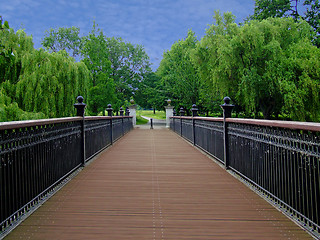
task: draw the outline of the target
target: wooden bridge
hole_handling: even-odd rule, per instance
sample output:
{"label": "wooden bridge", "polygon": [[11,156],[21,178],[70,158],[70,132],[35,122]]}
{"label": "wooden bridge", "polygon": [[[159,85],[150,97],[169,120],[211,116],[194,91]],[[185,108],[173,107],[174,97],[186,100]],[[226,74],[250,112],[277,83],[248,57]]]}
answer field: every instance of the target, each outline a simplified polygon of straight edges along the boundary
{"label": "wooden bridge", "polygon": [[263,199],[205,154],[200,151],[172,131],[165,129],[135,129],[90,161],[84,169],[36,211],[9,234],[5,239],[149,239],[306,239],[313,239],[310,235]]}

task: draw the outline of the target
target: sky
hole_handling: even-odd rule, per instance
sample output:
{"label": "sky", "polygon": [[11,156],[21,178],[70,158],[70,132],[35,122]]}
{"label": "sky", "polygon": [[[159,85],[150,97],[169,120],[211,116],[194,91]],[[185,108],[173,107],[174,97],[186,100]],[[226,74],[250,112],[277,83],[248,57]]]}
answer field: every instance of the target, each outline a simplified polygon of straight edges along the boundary
{"label": "sky", "polygon": [[254,4],[255,0],[93,0],[9,0],[11,1],[0,0],[0,15],[3,19],[8,21],[11,28],[15,30],[24,29],[27,34],[33,36],[34,45],[37,49],[41,47],[41,42],[45,35],[45,31],[51,28],[68,27],[76,26],[80,28],[80,35],[86,35],[92,29],[93,21],[97,23],[99,27],[107,37],[120,37],[124,40],[133,44],[139,44],[143,46],[150,59],[153,69],[156,70],[162,58],[164,51],[169,50],[174,42],[185,38],[189,29],[194,31],[199,40],[203,37],[209,24],[213,23],[214,10],[220,10],[221,13],[231,11],[236,17],[236,22],[241,22],[249,15],[253,14]]}

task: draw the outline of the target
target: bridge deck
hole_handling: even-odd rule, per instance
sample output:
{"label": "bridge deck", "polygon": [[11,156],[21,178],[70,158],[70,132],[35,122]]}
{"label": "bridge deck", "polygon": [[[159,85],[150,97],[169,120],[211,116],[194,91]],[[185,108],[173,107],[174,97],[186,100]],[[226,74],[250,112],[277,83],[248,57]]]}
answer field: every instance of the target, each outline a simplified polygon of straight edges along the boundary
{"label": "bridge deck", "polygon": [[6,239],[140,239],[272,239],[312,239],[309,235],[215,163],[206,156],[187,143],[174,133],[168,130],[145,130],[139,129],[131,132],[104,152],[71,181],[12,232]]}

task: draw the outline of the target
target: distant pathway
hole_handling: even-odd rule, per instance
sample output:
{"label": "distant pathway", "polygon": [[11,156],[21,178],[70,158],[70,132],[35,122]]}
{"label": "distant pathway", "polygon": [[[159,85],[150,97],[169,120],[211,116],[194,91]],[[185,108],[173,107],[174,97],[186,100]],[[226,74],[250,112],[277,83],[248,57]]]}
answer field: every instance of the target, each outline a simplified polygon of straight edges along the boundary
{"label": "distant pathway", "polygon": [[165,129],[159,130],[147,130],[135,129],[105,151],[96,159],[9,235],[6,239],[87,239],[109,239],[113,240],[126,239],[153,239],[252,239],[312,239],[309,235],[215,163],[210,159],[171,131]]}
{"label": "distant pathway", "polygon": [[[166,120],[164,119],[155,119],[151,118],[153,119],[153,123],[156,124],[164,124],[165,125],[166,124]],[[142,116],[141,117],[145,119],[146,119],[150,122],[151,117],[150,119],[150,117]]]}

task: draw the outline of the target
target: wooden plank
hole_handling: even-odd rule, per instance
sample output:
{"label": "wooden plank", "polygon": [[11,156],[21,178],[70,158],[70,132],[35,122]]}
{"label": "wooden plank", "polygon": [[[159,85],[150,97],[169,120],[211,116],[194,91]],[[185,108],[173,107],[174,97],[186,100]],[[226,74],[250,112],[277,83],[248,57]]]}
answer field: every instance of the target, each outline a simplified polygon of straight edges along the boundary
{"label": "wooden plank", "polygon": [[6,239],[186,239],[313,239],[307,233],[212,161],[206,156],[171,131],[164,129],[160,130],[134,130],[117,142],[103,153],[10,234]]}

